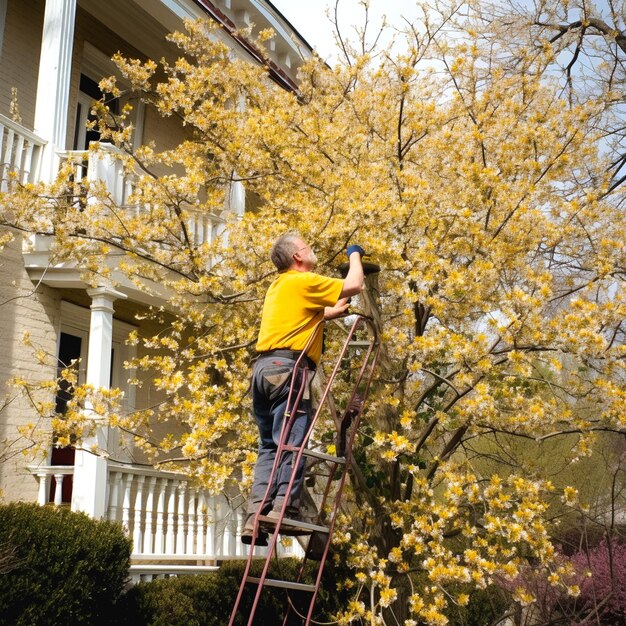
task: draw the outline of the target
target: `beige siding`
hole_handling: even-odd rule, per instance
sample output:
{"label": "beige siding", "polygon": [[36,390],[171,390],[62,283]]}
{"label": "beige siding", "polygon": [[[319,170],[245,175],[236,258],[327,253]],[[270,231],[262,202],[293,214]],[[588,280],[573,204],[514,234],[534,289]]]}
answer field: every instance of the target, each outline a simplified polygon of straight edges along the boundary
{"label": "beige siding", "polygon": [[45,4],[43,0],[9,0],[7,9],[5,30],[0,61],[0,113],[10,117],[11,88],[17,88],[19,110],[25,126],[32,129],[34,124],[35,108],[44,8]]}
{"label": "beige siding", "polygon": [[[18,236],[16,241],[1,252],[0,260],[0,392],[3,397],[8,390],[5,383],[14,375],[32,381],[49,380],[55,376],[54,360],[57,350],[57,335],[60,298],[57,291],[42,285],[35,289],[24,268],[21,252],[21,241]],[[27,471],[26,465],[33,459],[19,455],[0,464],[0,490],[6,499],[36,500],[37,486],[35,478]],[[26,401],[18,400],[9,405],[0,416],[0,442],[16,440],[18,426],[34,421],[34,412]],[[33,342],[51,355],[50,365],[44,367],[35,361],[32,348],[23,345],[22,338],[27,330]]]}

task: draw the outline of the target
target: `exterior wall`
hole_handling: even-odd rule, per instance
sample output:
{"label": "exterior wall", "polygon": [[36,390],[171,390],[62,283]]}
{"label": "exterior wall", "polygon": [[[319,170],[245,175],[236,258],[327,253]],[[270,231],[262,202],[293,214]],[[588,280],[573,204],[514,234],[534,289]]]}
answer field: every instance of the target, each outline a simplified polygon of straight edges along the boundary
{"label": "exterior wall", "polygon": [[10,118],[11,88],[17,88],[19,109],[23,125],[32,130],[34,123],[35,109],[40,51],[45,3],[43,0],[8,0],[6,20],[0,63],[0,112]]}
{"label": "exterior wall", "polygon": [[[145,58],[145,56],[128,42],[121,38],[91,15],[80,7],[77,8],[72,67],[72,82],[69,109],[68,132],[66,146],[71,149],[75,130],[75,114],[77,103],[84,46],[86,42],[98,49],[109,59],[117,52],[136,58]],[[105,75],[96,78],[105,78]]]}
{"label": "exterior wall", "polygon": [[[56,376],[55,357],[56,359],[60,300],[58,291],[40,284],[36,290],[24,268],[21,252],[21,239],[18,234],[15,241],[2,251],[0,260],[0,398],[7,393],[6,383],[11,377],[18,376],[30,381],[49,380]],[[0,491],[3,497],[9,500],[20,500],[35,501],[37,497],[37,482],[25,467],[34,459],[19,454],[11,459],[0,462]],[[34,412],[26,401],[19,400],[8,405],[0,415],[0,455],[5,446],[4,440],[13,441],[17,435],[16,427],[35,421]],[[37,363],[33,355],[33,349],[23,345],[22,338],[27,330],[33,343],[51,355],[50,364],[46,366]]]}

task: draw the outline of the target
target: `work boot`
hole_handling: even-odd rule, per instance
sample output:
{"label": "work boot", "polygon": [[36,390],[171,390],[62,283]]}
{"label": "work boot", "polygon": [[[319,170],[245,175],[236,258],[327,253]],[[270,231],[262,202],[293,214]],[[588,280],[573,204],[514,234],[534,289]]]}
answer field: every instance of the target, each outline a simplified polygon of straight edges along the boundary
{"label": "work boot", "polygon": [[[310,534],[310,530],[305,529],[292,526],[280,525],[279,533],[284,536],[294,536]],[[295,522],[306,522],[302,517],[299,509],[291,506],[287,506],[283,519]],[[275,507],[267,514],[268,522],[265,523],[273,525],[279,522],[281,512],[281,507]]]}
{"label": "work boot", "polygon": [[[241,540],[243,544],[250,545],[253,543],[255,526],[255,514],[253,513],[248,515],[241,533]],[[266,532],[259,527],[257,530],[256,539],[253,545],[262,547],[268,545],[268,537]]]}

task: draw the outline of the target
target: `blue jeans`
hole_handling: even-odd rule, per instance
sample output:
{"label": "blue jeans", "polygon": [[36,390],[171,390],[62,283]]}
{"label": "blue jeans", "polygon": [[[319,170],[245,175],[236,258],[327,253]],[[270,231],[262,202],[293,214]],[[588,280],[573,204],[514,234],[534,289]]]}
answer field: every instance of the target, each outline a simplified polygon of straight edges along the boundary
{"label": "blue jeans", "polygon": [[[255,364],[252,377],[253,409],[259,432],[258,458],[255,467],[253,484],[248,504],[248,514],[256,513],[260,508],[269,483],[287,407],[288,396],[296,360],[268,354],[260,357]],[[298,465],[290,493],[286,494],[292,472],[292,461],[297,452],[283,452],[263,509],[263,513],[272,508],[280,508],[288,496],[288,505],[296,508],[300,506],[300,496],[304,481],[305,460],[303,456]],[[308,381],[305,381],[305,392],[296,409],[295,416],[287,440],[288,445],[297,446],[301,445],[310,425],[311,413],[311,404],[308,392]],[[298,368],[297,377],[291,399],[293,404],[302,383],[303,370]]]}

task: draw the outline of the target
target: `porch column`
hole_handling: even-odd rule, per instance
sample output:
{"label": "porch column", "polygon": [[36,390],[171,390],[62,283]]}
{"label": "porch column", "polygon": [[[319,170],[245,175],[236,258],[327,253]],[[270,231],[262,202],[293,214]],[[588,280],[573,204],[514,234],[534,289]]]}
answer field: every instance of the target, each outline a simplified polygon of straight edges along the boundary
{"label": "porch column", "polygon": [[[107,460],[91,451],[94,446],[101,450],[107,450],[108,442],[108,428],[99,428],[94,436],[84,441],[82,447],[76,450],[72,504],[72,510],[82,511],[95,518],[105,517],[106,512],[107,482]],[[86,290],[92,299],[86,378],[86,382],[96,387],[110,388],[110,383],[114,304],[115,299],[125,299],[126,295],[107,286]]]}
{"label": "porch column", "polygon": [[77,0],[46,0],[40,57],[34,126],[35,133],[47,141],[42,157],[41,175],[44,181],[50,181],[55,177],[59,161],[56,150],[64,150],[66,145],[73,45],[74,41],[74,30]]}

